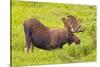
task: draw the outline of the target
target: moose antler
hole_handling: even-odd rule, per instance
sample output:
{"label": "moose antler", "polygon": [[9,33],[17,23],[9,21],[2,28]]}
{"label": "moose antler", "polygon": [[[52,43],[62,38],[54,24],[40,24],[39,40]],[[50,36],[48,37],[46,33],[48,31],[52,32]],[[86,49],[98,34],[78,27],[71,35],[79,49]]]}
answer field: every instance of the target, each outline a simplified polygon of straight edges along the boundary
{"label": "moose antler", "polygon": [[67,31],[71,32],[71,29],[68,19],[64,17],[62,17],[62,20],[64,24],[65,29],[67,29]]}
{"label": "moose antler", "polygon": [[81,23],[82,23],[82,19],[79,18],[78,20],[75,16],[69,15],[68,14],[67,18],[62,18],[62,19],[64,23],[65,27],[67,27],[67,30],[71,32],[83,32],[84,30],[84,28],[82,28]]}

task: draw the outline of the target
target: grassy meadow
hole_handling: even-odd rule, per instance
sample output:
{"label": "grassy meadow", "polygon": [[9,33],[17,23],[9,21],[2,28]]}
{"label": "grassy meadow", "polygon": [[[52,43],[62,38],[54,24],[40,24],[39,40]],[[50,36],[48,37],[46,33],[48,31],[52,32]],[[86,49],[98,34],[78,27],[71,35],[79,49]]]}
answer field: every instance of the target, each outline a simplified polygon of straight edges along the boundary
{"label": "grassy meadow", "polygon": [[[11,46],[11,63],[12,67],[27,65],[47,64],[61,64],[72,63],[89,62],[95,62],[96,60],[96,6],[81,5],[71,4],[54,3],[50,3],[32,2],[17,2],[14,0],[12,0],[11,3]],[[64,45],[62,49],[58,49],[50,51],[40,49],[35,47],[33,51],[34,52],[28,53],[30,54],[25,53],[24,49],[25,43],[25,36],[23,27],[23,23],[25,19],[34,18],[38,19],[42,23],[46,26],[50,28],[57,27],[55,28],[60,28],[64,29],[64,26],[61,19],[62,16],[66,16],[68,15],[72,15],[83,19],[83,21],[82,25],[85,29],[85,32],[75,33],[75,35],[79,36],[81,40],[81,44],[79,45],[75,45],[74,43],[69,46],[66,44]]]}

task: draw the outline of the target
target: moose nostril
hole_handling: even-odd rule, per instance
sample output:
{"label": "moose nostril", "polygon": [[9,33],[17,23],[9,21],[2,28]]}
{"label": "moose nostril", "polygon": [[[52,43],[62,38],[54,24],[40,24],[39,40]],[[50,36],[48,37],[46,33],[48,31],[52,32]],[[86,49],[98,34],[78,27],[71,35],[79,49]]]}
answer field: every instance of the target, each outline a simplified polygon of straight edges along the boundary
{"label": "moose nostril", "polygon": [[79,45],[80,44],[80,40],[76,41],[75,43]]}

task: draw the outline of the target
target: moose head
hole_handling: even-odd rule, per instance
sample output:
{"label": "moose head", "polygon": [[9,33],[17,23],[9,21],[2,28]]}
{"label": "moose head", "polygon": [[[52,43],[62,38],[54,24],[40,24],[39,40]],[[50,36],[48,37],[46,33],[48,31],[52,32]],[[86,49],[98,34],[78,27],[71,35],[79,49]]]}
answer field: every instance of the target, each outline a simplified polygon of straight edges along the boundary
{"label": "moose head", "polygon": [[24,21],[24,29],[26,40],[25,50],[27,50],[27,52],[28,52],[30,48],[34,48],[34,46],[38,48],[44,49],[46,50],[50,50],[58,48],[62,48],[65,43],[68,43],[69,45],[73,43],[78,44],[80,44],[80,38],[75,35],[74,33],[77,32],[83,32],[84,30],[81,26],[81,20],[77,20],[74,16],[70,15],[66,17],[63,17],[61,18],[64,24],[65,29],[64,27],[64,29],[54,28],[49,28],[45,26],[39,21],[35,19],[34,18],[30,19]]}

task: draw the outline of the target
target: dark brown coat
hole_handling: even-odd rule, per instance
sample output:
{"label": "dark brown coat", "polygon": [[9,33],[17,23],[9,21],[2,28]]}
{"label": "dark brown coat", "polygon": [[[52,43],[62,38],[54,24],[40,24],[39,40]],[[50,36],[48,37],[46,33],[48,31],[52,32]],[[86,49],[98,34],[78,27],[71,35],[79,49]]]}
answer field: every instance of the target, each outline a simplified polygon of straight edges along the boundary
{"label": "dark brown coat", "polygon": [[28,49],[26,50],[29,51],[31,45],[30,45],[32,42],[33,46],[34,46],[38,48],[45,49],[46,50],[50,50],[58,48],[62,48],[65,43],[71,44],[71,43],[75,42],[76,44],[80,44],[80,39],[71,32],[65,29],[53,28],[50,29],[42,24],[41,22],[33,18],[31,19],[25,20],[24,23],[24,28],[26,40],[26,46],[24,46]]}

